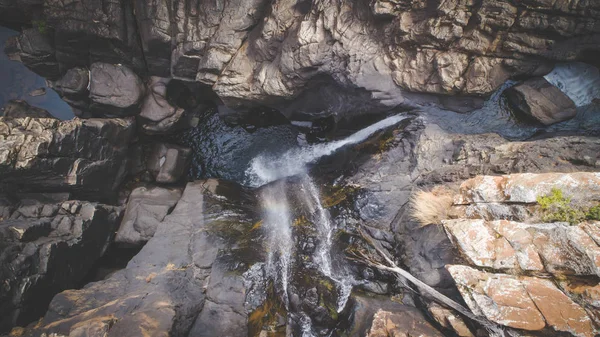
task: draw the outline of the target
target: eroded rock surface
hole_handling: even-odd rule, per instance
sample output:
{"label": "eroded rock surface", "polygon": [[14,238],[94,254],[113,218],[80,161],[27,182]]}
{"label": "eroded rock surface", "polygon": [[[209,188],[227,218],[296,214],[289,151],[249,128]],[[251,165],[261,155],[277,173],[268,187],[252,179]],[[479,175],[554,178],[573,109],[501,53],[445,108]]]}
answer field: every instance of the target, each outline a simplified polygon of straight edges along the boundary
{"label": "eroded rock surface", "polygon": [[177,188],[147,187],[143,186],[135,189],[130,193],[123,219],[116,236],[115,242],[135,245],[142,244],[146,242],[153,237],[158,226],[177,203],[181,195],[181,189]]}
{"label": "eroded rock surface", "polygon": [[576,107],[574,102],[558,88],[554,86],[542,77],[528,80],[522,83],[508,89],[505,93],[511,106],[519,113],[523,114],[545,125],[549,125],[569,119],[576,115]]}
{"label": "eroded rock surface", "polygon": [[43,201],[30,199],[13,205],[1,205],[5,211],[0,218],[0,280],[3,285],[0,289],[0,332],[5,332],[15,325],[26,325],[44,313],[48,304],[54,295],[66,289],[77,287],[91,269],[97,259],[105,252],[120,221],[121,210],[115,207],[80,201],[67,201],[60,203],[44,203]]}
{"label": "eroded rock surface", "polygon": [[[494,183],[482,184],[454,197],[488,195],[477,191],[485,186],[496,199],[489,198],[482,202],[456,206],[456,213],[469,218],[482,218],[490,220],[508,219],[523,222],[530,214],[526,207],[513,207],[521,203],[535,203],[536,196],[548,194],[553,187],[562,187],[566,194],[577,197],[594,199],[596,184],[584,184],[588,179],[597,180],[597,173],[557,173],[579,171],[597,171],[599,140],[593,137],[563,136],[527,141],[510,142],[495,134],[464,135],[445,132],[434,123],[417,118],[384,136],[385,142],[373,144],[375,154],[366,160],[354,159],[360,165],[340,182],[355,191],[351,207],[355,213],[349,218],[347,213],[338,218],[340,226],[358,223],[383,245],[393,251],[395,247],[403,247],[399,253],[411,272],[426,283],[443,288],[453,288],[453,282],[443,266],[453,262],[456,255],[455,248],[448,239],[441,225],[424,227],[413,218],[409,201],[417,186],[428,190],[432,185],[441,184],[457,188],[466,179],[488,174],[507,174],[521,172],[556,172],[542,175],[518,174],[507,177],[476,177],[473,181],[489,179],[506,181],[511,188],[505,192]],[[506,198],[514,198],[515,203],[503,203]]]}
{"label": "eroded rock surface", "polygon": [[245,306],[247,288],[244,279],[244,272],[257,261],[255,248],[260,246],[256,237],[247,234],[255,220],[251,218],[253,198],[237,187],[213,180],[189,183],[174,210],[159,224],[155,234],[138,254],[129,263],[126,269],[114,273],[106,280],[89,284],[81,290],[68,290],[54,297],[44,318],[33,328],[25,331],[25,335],[34,335],[55,333],[67,336],[95,336],[99,332],[107,336],[170,335],[181,336],[247,336],[247,320],[248,310]]}
{"label": "eroded rock surface", "polygon": [[[582,60],[592,62],[597,58],[600,33],[597,27],[600,8],[595,1],[565,1],[561,2],[535,1],[512,3],[493,0],[475,1],[372,1],[368,3],[343,0],[328,0],[309,2],[301,0],[251,1],[230,0],[216,3],[203,3],[168,1],[77,1],[68,7],[58,0],[39,0],[19,7],[12,1],[2,3],[2,10],[14,14],[13,19],[27,23],[35,11],[47,29],[28,29],[21,38],[22,61],[36,71],[57,78],[67,69],[100,62],[125,65],[139,73],[197,81],[210,85],[229,107],[250,103],[257,103],[283,109],[289,102],[316,88],[332,88],[333,96],[365,97],[350,105],[340,102],[327,106],[337,114],[350,116],[358,105],[361,114],[400,104],[413,105],[424,100],[419,94],[482,96],[490,94],[509,78],[522,75],[540,76],[550,71],[553,61]],[[313,101],[305,107],[317,107]],[[27,43],[36,40],[44,43]]]}
{"label": "eroded rock surface", "polygon": [[123,179],[126,168],[126,159],[129,142],[133,133],[134,125],[132,121],[121,119],[97,119],[61,121],[55,119],[35,118],[12,118],[2,117],[0,121],[0,174],[2,178],[0,185],[6,192],[31,190],[40,191],[78,191],[82,193],[96,193],[96,199],[104,194],[114,192]]}
{"label": "eroded rock surface", "polygon": [[583,307],[575,302],[561,291],[552,281],[533,277],[517,277],[504,274],[493,274],[484,272],[465,266],[449,266],[448,269],[457,284],[459,290],[471,310],[478,314],[482,314],[491,320],[510,327],[527,330],[542,330],[547,326],[556,331],[569,333],[575,336],[595,336],[598,331],[594,326]]}

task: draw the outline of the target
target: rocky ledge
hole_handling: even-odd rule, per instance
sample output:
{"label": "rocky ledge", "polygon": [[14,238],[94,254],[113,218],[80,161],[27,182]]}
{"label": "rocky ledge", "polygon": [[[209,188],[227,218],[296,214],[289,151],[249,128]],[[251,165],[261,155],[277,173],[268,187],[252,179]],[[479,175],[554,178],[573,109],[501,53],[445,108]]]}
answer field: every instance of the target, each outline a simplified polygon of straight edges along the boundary
{"label": "rocky ledge", "polygon": [[[467,209],[458,219],[442,220],[443,227],[459,253],[456,262],[463,261],[464,265],[446,265],[447,269],[454,280],[463,298],[471,310],[505,326],[531,331],[551,331],[566,332],[576,336],[594,336],[599,333],[598,326],[600,303],[598,277],[600,273],[600,222],[593,220],[573,224],[562,222],[548,223],[540,222],[538,215],[545,206],[543,197],[550,194],[551,190],[559,190],[574,203],[568,207],[576,208],[585,203],[590,203],[597,207],[600,200],[600,175],[596,173],[574,173],[562,174],[551,173],[547,174],[521,174],[505,176],[481,176],[461,183],[459,194],[454,197],[454,207]],[[588,219],[597,219],[598,215],[590,214]]]}
{"label": "rocky ledge", "polygon": [[[596,1],[529,1],[512,3],[492,0],[474,1],[384,1],[357,2],[344,0],[312,1],[289,0],[270,2],[262,0],[247,1],[235,0],[210,3],[167,1],[76,1],[67,6],[59,0],[37,0],[23,4],[18,1],[6,1],[1,4],[1,22],[24,29],[21,35],[10,44],[10,52],[35,72],[51,80],[58,80],[57,86],[76,105],[91,106],[93,111],[109,102],[113,113],[133,113],[144,89],[135,73],[146,80],[153,76],[178,79],[206,84],[230,107],[264,105],[279,109],[288,117],[304,117],[312,111],[332,111],[336,117],[362,114],[399,105],[412,106],[420,103],[437,101],[436,97],[422,94],[442,95],[440,103],[452,101],[455,94],[470,97],[450,104],[468,109],[482,102],[477,97],[489,95],[507,80],[527,76],[542,76],[549,72],[556,61],[598,62],[600,33],[597,27],[600,8]],[[90,95],[85,95],[87,78],[76,74],[87,71],[90,75]],[[111,88],[106,84],[112,81],[118,83]]]}
{"label": "rocky ledge", "polygon": [[0,276],[2,283],[0,290],[0,331],[5,331],[15,326],[27,324],[43,314],[52,297],[58,292],[80,286],[96,262],[105,252],[120,221],[121,211],[118,207],[73,200],[65,200],[68,195],[60,194],[38,195],[25,195],[15,204],[4,198],[0,201],[0,261],[1,265]]}

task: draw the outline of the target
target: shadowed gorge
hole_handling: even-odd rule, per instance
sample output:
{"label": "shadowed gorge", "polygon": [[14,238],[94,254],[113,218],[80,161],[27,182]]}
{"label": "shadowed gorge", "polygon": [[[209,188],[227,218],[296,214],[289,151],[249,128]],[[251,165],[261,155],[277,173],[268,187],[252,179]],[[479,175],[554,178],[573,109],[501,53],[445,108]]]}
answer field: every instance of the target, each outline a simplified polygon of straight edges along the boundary
{"label": "shadowed gorge", "polygon": [[440,337],[594,337],[600,335],[600,62],[600,2],[596,0],[518,1],[478,0],[68,0],[0,0],[0,226],[0,337]]}

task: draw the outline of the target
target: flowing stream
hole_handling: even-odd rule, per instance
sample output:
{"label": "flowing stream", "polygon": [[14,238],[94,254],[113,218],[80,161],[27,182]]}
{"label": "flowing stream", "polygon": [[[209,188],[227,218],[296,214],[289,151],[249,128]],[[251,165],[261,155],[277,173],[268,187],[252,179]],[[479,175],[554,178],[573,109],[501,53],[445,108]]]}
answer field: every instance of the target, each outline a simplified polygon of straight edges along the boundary
{"label": "flowing stream", "polygon": [[[246,184],[257,187],[265,185],[261,190],[259,197],[263,216],[263,224],[268,236],[268,260],[266,264],[267,274],[281,290],[286,308],[289,304],[288,293],[294,250],[294,239],[292,235],[293,215],[288,189],[292,188],[284,177],[298,176],[293,185],[294,194],[310,216],[309,222],[314,224],[318,239],[313,258],[321,273],[335,283],[337,292],[337,311],[341,312],[347,301],[355,281],[345,269],[332,263],[331,250],[335,228],[328,211],[323,207],[318,188],[308,173],[308,166],[324,156],[330,155],[345,146],[361,143],[376,132],[394,125],[408,117],[404,115],[394,115],[369,126],[341,140],[293,149],[279,156],[260,155],[252,160],[246,172]],[[306,315],[299,312],[303,336],[307,337],[314,336],[311,327],[311,319]]]}

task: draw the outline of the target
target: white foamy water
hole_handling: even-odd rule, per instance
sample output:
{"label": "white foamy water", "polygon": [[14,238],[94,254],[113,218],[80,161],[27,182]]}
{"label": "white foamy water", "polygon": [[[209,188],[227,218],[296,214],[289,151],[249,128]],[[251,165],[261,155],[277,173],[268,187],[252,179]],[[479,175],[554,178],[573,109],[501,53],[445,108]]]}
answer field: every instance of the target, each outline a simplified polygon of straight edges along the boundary
{"label": "white foamy water", "polygon": [[304,201],[314,218],[313,222],[316,226],[321,240],[317,247],[314,258],[320,269],[323,274],[335,282],[338,292],[338,298],[337,309],[339,313],[344,307],[348,299],[355,281],[350,275],[343,270],[334,270],[331,259],[331,250],[333,242],[332,237],[335,229],[331,221],[329,213],[322,205],[317,187],[309,176],[307,175],[303,177],[302,184]]}
{"label": "white foamy water", "polygon": [[281,291],[286,305],[288,304],[287,287],[289,281],[290,265],[293,244],[291,227],[292,223],[289,204],[287,199],[285,181],[280,181],[262,190],[260,196],[260,202],[263,214],[263,226],[269,234],[268,241],[269,248],[266,266],[267,274],[273,278],[277,285],[281,286]]}
{"label": "white foamy water", "polygon": [[[259,197],[262,210],[263,226],[268,236],[268,254],[266,264],[266,274],[274,280],[287,307],[289,302],[287,290],[292,266],[294,243],[292,235],[292,213],[286,192],[288,188],[286,180],[278,180],[285,177],[302,174],[299,185],[298,195],[303,207],[308,211],[311,221],[316,227],[319,242],[312,257],[323,275],[331,279],[336,285],[338,296],[337,308],[339,313],[346,304],[355,281],[343,267],[332,266],[331,251],[335,227],[328,212],[322,205],[317,187],[307,173],[307,165],[347,145],[360,143],[377,131],[396,124],[408,117],[401,115],[396,115],[383,120],[357,132],[342,140],[291,150],[279,157],[262,155],[252,160],[250,166],[246,171],[246,184],[253,186],[260,186],[276,181],[262,189]],[[301,313],[302,337],[314,337],[311,320],[306,314]]]}
{"label": "white foamy water", "polygon": [[365,140],[374,133],[380,130],[396,124],[408,117],[404,115],[394,115],[378,122],[366,128],[359,131],[344,139],[327,143],[313,145],[291,150],[280,156],[276,157],[262,154],[251,161],[250,165],[246,171],[246,185],[257,187],[285,177],[297,175],[306,171],[306,166],[324,156],[330,155],[339,149],[347,145],[356,144]]}
{"label": "white foamy water", "polygon": [[565,93],[578,107],[588,105],[595,99],[600,99],[600,71],[596,67],[583,63],[574,62],[559,64],[548,74],[544,78]]}

